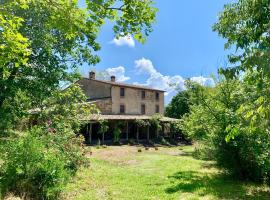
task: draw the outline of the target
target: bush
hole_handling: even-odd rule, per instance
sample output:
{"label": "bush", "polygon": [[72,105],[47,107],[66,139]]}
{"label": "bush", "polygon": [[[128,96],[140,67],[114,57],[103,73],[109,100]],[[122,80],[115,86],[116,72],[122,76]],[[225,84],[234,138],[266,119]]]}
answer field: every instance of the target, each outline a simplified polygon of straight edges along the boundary
{"label": "bush", "polygon": [[213,88],[205,88],[192,83],[189,88],[193,105],[190,106],[190,114],[184,116],[182,124],[183,131],[191,137],[194,141],[198,141],[201,145],[200,152],[196,155],[205,157],[208,154],[217,161],[217,165],[231,173],[237,177],[260,182],[266,182],[270,183],[270,157],[269,120],[270,106],[268,89],[270,83],[265,80],[265,87],[259,90],[252,85],[244,81],[234,80],[223,80]]}
{"label": "bush", "polygon": [[36,129],[19,136],[1,142],[1,158],[3,162],[1,167],[0,176],[0,190],[3,197],[7,192],[11,192],[21,197],[26,195],[27,198],[40,199],[57,199],[63,187],[71,176],[75,174],[79,166],[86,163],[82,155],[82,151],[78,145],[81,141],[80,138],[76,138],[67,133],[60,135],[46,132],[41,129]]}

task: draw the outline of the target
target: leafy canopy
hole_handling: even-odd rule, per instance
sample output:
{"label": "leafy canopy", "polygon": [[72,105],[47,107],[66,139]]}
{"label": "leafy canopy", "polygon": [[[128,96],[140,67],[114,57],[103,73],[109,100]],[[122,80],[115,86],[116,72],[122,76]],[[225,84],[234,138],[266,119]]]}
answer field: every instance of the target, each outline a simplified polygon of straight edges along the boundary
{"label": "leafy canopy", "polygon": [[174,118],[181,118],[184,114],[189,112],[188,98],[188,92],[186,91],[180,91],[177,95],[173,97],[171,101],[166,108],[165,113],[166,116]]}
{"label": "leafy canopy", "polygon": [[[238,0],[238,1],[225,5],[224,10],[220,14],[218,22],[213,26],[214,31],[218,32],[220,36],[227,39],[227,44],[226,42],[225,48],[235,47],[237,51],[229,56],[229,61],[233,64],[232,67],[226,70],[220,70],[231,76],[241,71],[251,70],[256,69],[260,72],[265,75],[270,76],[270,70],[269,66],[270,56],[270,39],[269,35],[270,19],[270,9],[268,0]],[[255,76],[258,78],[261,76]]]}
{"label": "leafy canopy", "polygon": [[[153,0],[85,0],[86,8],[79,7],[77,0],[4,0],[0,2],[0,110],[0,121],[6,122],[1,129],[5,129],[15,123],[14,116],[23,115],[25,110],[36,107],[44,107],[44,101],[55,93],[63,83],[71,83],[79,77],[77,71],[78,67],[84,63],[91,65],[99,62],[99,57],[93,53],[101,48],[97,41],[97,37],[101,27],[108,19],[114,23],[113,31],[117,37],[122,35],[133,34],[137,40],[144,42],[146,37],[152,31],[151,24],[154,23],[156,10],[153,6]],[[16,97],[19,101],[15,107],[9,105]],[[22,94],[26,97],[22,99],[17,97]],[[20,110],[18,105],[23,105]]]}

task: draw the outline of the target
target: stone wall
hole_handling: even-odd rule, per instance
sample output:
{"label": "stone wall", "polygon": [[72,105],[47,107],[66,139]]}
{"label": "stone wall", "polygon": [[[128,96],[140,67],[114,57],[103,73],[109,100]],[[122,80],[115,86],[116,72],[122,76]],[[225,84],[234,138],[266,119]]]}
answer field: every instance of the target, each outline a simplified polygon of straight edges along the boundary
{"label": "stone wall", "polygon": [[159,113],[164,114],[164,94],[163,92],[159,92],[160,98],[159,96],[159,100],[156,100],[155,95],[156,95],[156,91],[148,90],[144,90],[146,95],[145,94],[145,99],[142,99],[141,93],[144,89],[140,89],[125,87],[125,97],[120,97],[120,88],[122,87],[116,86],[112,86],[112,114],[120,114],[120,106],[121,104],[125,105],[125,114],[133,114],[140,115],[141,113],[141,105],[144,104],[146,108],[146,112],[145,115],[152,115],[156,113],[156,105],[159,105]]}
{"label": "stone wall", "polygon": [[[120,114],[120,106],[121,104],[125,105],[125,114],[141,115],[141,105],[144,104],[146,109],[145,110],[145,114],[150,116],[156,114],[156,105],[159,105],[159,114],[164,114],[164,92],[162,92],[151,90],[146,90],[138,88],[132,88],[132,87],[112,85],[108,83],[101,82],[90,79],[84,78],[76,82],[79,84],[89,100],[98,100],[94,102],[103,114]],[[125,97],[120,97],[120,89],[121,87],[125,88]],[[142,99],[141,91],[145,91],[145,99]],[[156,100],[156,92],[160,93],[159,94],[159,100]]]}
{"label": "stone wall", "polygon": [[105,99],[94,101],[93,104],[95,104],[99,110],[100,110],[102,114],[111,114],[112,112],[112,99],[110,98],[106,99]]}
{"label": "stone wall", "polygon": [[88,99],[93,99],[106,98],[111,97],[111,85],[100,82],[93,80],[84,78],[76,82],[79,84],[86,95]]}

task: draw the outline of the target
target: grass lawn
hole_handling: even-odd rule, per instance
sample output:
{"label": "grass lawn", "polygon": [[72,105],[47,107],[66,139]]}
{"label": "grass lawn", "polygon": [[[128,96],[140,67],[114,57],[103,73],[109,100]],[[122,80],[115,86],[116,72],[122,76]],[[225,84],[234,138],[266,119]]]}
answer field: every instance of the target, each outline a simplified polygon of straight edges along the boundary
{"label": "grass lawn", "polygon": [[[168,200],[184,199],[186,200],[206,199],[241,199],[245,200],[251,199],[270,200],[270,188],[265,186],[236,181],[224,175],[216,169],[213,162],[198,160],[192,157],[193,146],[164,148],[146,150],[142,147],[128,146],[112,146],[100,149],[92,148],[93,155],[89,157],[91,163],[89,168],[82,169],[74,180],[68,184],[64,191],[63,198],[69,200],[73,199],[80,200]],[[137,152],[140,147],[143,152]]]}

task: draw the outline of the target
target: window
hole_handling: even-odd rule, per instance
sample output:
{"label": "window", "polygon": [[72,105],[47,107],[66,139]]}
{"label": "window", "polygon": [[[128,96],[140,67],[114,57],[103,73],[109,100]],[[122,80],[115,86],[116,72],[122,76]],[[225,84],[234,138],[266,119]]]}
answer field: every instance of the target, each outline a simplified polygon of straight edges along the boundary
{"label": "window", "polygon": [[156,113],[159,113],[159,105],[156,105],[156,109],[155,107]]}
{"label": "window", "polygon": [[141,91],[141,98],[144,99],[145,99],[146,93],[145,91]]}
{"label": "window", "polygon": [[124,97],[125,95],[125,88],[120,88],[120,97]]}
{"label": "window", "polygon": [[141,114],[143,114],[143,116],[146,112],[146,108],[145,104],[141,104]]}
{"label": "window", "polygon": [[160,93],[156,92],[156,100],[159,100],[159,94]]}
{"label": "window", "polygon": [[125,105],[121,104],[120,107],[120,112],[121,114],[125,113]]}

